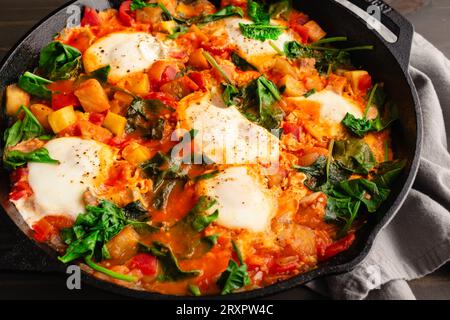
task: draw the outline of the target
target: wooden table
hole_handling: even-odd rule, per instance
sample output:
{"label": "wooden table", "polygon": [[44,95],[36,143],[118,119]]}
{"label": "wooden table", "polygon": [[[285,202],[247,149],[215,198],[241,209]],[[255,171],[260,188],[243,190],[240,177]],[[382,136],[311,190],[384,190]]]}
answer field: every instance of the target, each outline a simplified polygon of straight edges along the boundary
{"label": "wooden table", "polygon": [[[86,286],[81,291],[73,292],[66,289],[64,276],[51,272],[9,271],[0,271],[0,299],[62,299],[66,298],[77,299],[117,299],[121,297],[93,288]],[[53,10],[67,1],[65,0],[15,0],[3,5],[0,14],[0,59],[4,56],[15,42],[37,22]],[[450,39],[445,31],[450,29],[450,0],[389,0],[391,4],[407,11],[407,15],[416,26],[418,31],[427,37],[450,57]],[[417,298],[422,299],[450,299],[450,264],[422,279],[409,282]],[[3,217],[0,221],[0,253],[9,251],[22,240],[16,229]],[[323,297],[303,287],[300,287],[274,297],[285,299],[323,299]],[[40,252],[36,252],[32,255],[37,259],[45,259]],[[426,5],[416,11],[422,4]]]}

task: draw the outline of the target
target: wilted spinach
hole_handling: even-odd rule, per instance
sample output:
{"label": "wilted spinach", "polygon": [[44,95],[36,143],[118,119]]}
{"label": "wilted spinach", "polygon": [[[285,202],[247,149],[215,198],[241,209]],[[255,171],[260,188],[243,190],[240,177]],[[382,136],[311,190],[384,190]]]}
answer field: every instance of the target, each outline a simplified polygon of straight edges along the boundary
{"label": "wilted spinach", "polygon": [[77,49],[68,45],[66,45],[58,41],[53,41],[41,50],[39,61],[39,66],[47,77],[52,81],[72,79],[77,77],[82,72],[81,52]]}

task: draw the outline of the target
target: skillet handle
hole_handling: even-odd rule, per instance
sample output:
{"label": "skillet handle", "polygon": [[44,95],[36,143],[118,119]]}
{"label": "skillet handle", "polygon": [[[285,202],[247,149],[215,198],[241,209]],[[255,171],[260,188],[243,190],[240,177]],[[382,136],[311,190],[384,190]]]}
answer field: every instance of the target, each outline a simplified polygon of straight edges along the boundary
{"label": "skillet handle", "polygon": [[348,9],[363,20],[367,22],[368,27],[377,32],[382,40],[396,58],[404,71],[408,71],[412,43],[414,32],[414,27],[407,19],[383,1],[379,0],[333,0]]}

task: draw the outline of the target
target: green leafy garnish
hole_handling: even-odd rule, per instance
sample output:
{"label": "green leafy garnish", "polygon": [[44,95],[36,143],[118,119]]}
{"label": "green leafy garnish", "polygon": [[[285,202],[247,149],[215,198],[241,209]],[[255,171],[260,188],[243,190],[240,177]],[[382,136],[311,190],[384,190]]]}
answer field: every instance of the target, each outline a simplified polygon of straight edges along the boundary
{"label": "green leafy garnish", "polygon": [[231,55],[231,59],[235,66],[239,68],[240,70],[245,71],[258,71],[258,69],[253,65],[243,58],[238,55],[237,53],[233,52]]}
{"label": "green leafy garnish", "polygon": [[237,99],[239,97],[241,92],[238,88],[233,85],[229,84],[225,84],[224,86],[223,84],[223,90],[222,97],[225,104],[227,107],[238,104],[237,103],[236,97]]}
{"label": "green leafy garnish", "polygon": [[27,71],[19,78],[18,85],[23,90],[32,95],[46,100],[50,100],[52,96],[52,91],[46,87],[47,85],[53,83],[52,81],[46,79],[36,75]]}
{"label": "green leafy garnish", "polygon": [[[351,113],[347,113],[342,122],[343,125],[355,135],[359,137],[363,137],[370,132],[379,132],[384,130],[397,120],[398,116],[396,106],[390,102],[386,102],[386,95],[381,87],[377,83],[370,91],[364,115],[362,119],[354,117]],[[378,112],[377,118],[370,120],[366,118],[369,110],[373,105],[377,108]]]}
{"label": "green leafy garnish", "polygon": [[316,89],[312,89],[310,90],[304,94],[304,97],[307,98],[315,94],[316,93]]}
{"label": "green leafy garnish", "polygon": [[30,162],[42,163],[55,164],[59,164],[59,161],[51,158],[47,149],[43,148],[38,149],[27,153],[15,150],[11,151],[7,151],[4,161],[4,164],[6,168],[13,170],[25,165]]}
{"label": "green leafy garnish", "polygon": [[194,178],[194,181],[197,182],[204,180],[207,180],[213,178],[219,174],[220,172],[219,170],[216,170],[209,172],[198,176]]}
{"label": "green leafy garnish", "polygon": [[81,56],[82,56],[80,51],[72,46],[66,45],[58,41],[53,41],[41,50],[39,61],[39,66],[44,72],[47,77],[52,81],[72,79],[76,77],[81,73],[82,67]]}
{"label": "green leafy garnish", "polygon": [[163,271],[163,275],[158,278],[161,281],[177,281],[189,278],[198,276],[201,272],[197,270],[183,271],[179,265],[178,260],[172,252],[171,248],[159,242],[155,241],[152,246],[148,246],[141,243],[139,245],[139,251],[144,253],[148,253],[154,256],[158,259],[161,264]]}
{"label": "green leafy garnish", "polygon": [[191,284],[189,284],[188,288],[190,293],[194,296],[200,296],[202,295],[201,292],[200,288],[198,286]]}
{"label": "green leafy garnish", "polygon": [[247,265],[244,263],[241,252],[234,241],[232,241],[233,248],[236,253],[238,258],[238,263],[232,259],[230,259],[227,269],[221,275],[217,282],[218,287],[221,289],[221,294],[224,295],[229,294],[233,292],[238,289],[245,287],[251,283],[247,270]]}
{"label": "green leafy garnish", "polygon": [[363,140],[353,139],[349,139],[344,141],[336,141],[334,145],[333,154],[334,159],[339,162],[341,166],[350,172],[358,174],[367,175],[371,169],[373,169],[376,164],[375,158],[370,148]]}
{"label": "green leafy garnish", "polygon": [[112,66],[108,65],[104,67],[102,67],[90,73],[90,77],[96,78],[98,80],[105,83],[107,82],[109,73],[111,71],[111,67]]}
{"label": "green leafy garnish", "polygon": [[208,236],[202,238],[202,242],[207,244],[209,250],[217,244],[218,238],[221,236],[217,234],[214,235]]}
{"label": "green leafy garnish", "polygon": [[127,125],[126,129],[127,133],[138,131],[145,138],[153,140],[161,140],[163,137],[164,129],[166,121],[161,115],[164,113],[168,114],[174,111],[171,107],[159,100],[151,99],[144,100],[140,98],[135,98],[132,102],[127,111],[126,117],[127,119]]}
{"label": "green leafy garnish", "polygon": [[255,1],[251,0],[249,0],[247,6],[247,10],[248,14],[252,21],[256,24],[270,24],[270,16],[269,12],[265,9],[263,5]]}
{"label": "green leafy garnish", "polygon": [[281,96],[275,84],[263,76],[260,76],[259,78],[251,82],[247,87],[243,89],[242,98],[243,102],[239,107],[239,109],[247,118],[256,123],[269,130],[278,129],[284,117],[284,113],[281,108],[276,103],[281,100]]}
{"label": "green leafy garnish", "polygon": [[219,211],[215,210],[211,215],[209,211],[217,204],[217,201],[209,198],[205,196],[201,196],[198,201],[194,208],[190,211],[182,221],[183,223],[187,225],[195,231],[200,232],[207,228],[209,225],[217,219],[219,215]]}
{"label": "green leafy garnish", "polygon": [[138,279],[134,276],[125,275],[118,273],[106,268],[99,265],[93,262],[91,257],[86,257],[85,260],[86,264],[94,270],[95,270],[116,279],[128,282],[136,282]]}
{"label": "green leafy garnish", "polygon": [[201,17],[203,16],[196,17],[191,20],[190,23],[203,24],[204,24],[222,19],[233,16],[238,16],[243,17],[244,15],[242,8],[235,6],[231,5],[225,7],[213,14],[208,15]]}
{"label": "green leafy garnish", "polygon": [[157,3],[147,3],[146,1],[142,0],[133,0],[130,6],[130,9],[133,11],[141,9],[148,7],[156,7],[157,5]]}
{"label": "green leafy garnish", "polygon": [[377,169],[377,173],[374,178],[374,182],[378,185],[386,188],[392,185],[398,177],[401,174],[407,163],[407,160],[397,160],[393,161],[384,162],[378,165]]}
{"label": "green leafy garnish", "polygon": [[280,37],[283,32],[287,27],[276,25],[271,25],[249,24],[239,23],[240,29],[242,33],[245,37],[261,41],[272,40],[276,40]]}
{"label": "green leafy garnish", "polygon": [[282,18],[286,20],[288,20],[290,12],[291,12],[292,8],[292,1],[290,0],[283,0],[274,3],[270,5],[269,10],[270,17],[276,19]]}

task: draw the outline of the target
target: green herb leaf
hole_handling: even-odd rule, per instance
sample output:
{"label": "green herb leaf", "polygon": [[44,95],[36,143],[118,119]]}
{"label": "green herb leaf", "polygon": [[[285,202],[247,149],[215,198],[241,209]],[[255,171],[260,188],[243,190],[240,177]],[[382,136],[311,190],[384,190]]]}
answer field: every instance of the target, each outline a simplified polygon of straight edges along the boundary
{"label": "green herb leaf", "polygon": [[86,257],[85,260],[86,264],[94,270],[95,270],[116,279],[128,282],[137,282],[138,279],[134,276],[125,275],[118,273],[106,268],[99,265],[93,262],[91,257]]}
{"label": "green herb leaf", "polygon": [[147,246],[141,243],[139,245],[139,251],[144,253],[148,253],[154,255],[160,262],[162,266],[163,271],[163,275],[158,278],[162,281],[176,281],[183,280],[187,278],[195,277],[199,275],[201,271],[195,270],[185,271],[181,270],[177,259],[173,253],[171,248],[159,242],[154,241],[152,246]]}
{"label": "green herb leaf", "polygon": [[209,248],[209,250],[214,247],[217,243],[218,239],[220,236],[219,234],[214,234],[216,235],[207,236],[202,238],[202,242],[207,244]]}
{"label": "green herb leaf", "polygon": [[155,3],[148,3],[143,0],[133,0],[130,6],[131,11],[134,11],[145,8],[146,7],[155,7],[159,4]]}
{"label": "green herb leaf", "polygon": [[202,295],[199,287],[195,285],[191,284],[189,284],[188,288],[190,293],[194,296],[200,296]]}
{"label": "green herb leaf", "polygon": [[194,208],[190,211],[182,221],[182,222],[191,227],[194,231],[199,232],[203,231],[205,229],[213,222],[217,219],[219,215],[219,211],[215,210],[212,214],[208,214],[211,210],[217,203],[217,201],[209,198],[205,196],[201,196],[198,201]]}
{"label": "green herb leaf", "polygon": [[270,17],[276,19],[282,18],[286,20],[288,20],[290,12],[291,12],[292,8],[292,1],[290,0],[283,0],[274,3],[270,5],[269,10]]}
{"label": "green herb leaf", "polygon": [[270,24],[270,17],[269,12],[267,12],[263,5],[255,1],[251,0],[249,0],[247,6],[247,10],[248,14],[252,21],[256,24],[262,24],[266,25]]}
{"label": "green herb leaf", "polygon": [[[103,200],[96,206],[86,206],[86,213],[79,215],[74,225],[71,229],[72,233],[68,230],[62,231],[65,236],[65,241],[71,239],[70,244],[66,251],[65,255],[59,258],[64,264],[82,257],[90,257],[94,256],[101,260],[105,259],[103,246],[123,229],[127,223],[127,221],[122,209],[109,201]],[[76,235],[76,240],[67,237],[68,234]]]}
{"label": "green herb leaf", "polygon": [[46,100],[50,100],[52,96],[52,91],[48,89],[46,85],[51,84],[52,81],[43,78],[29,72],[25,72],[19,79],[18,83],[19,87],[28,93],[32,95]]}
{"label": "green herb leaf", "polygon": [[240,70],[245,71],[258,71],[258,70],[255,66],[251,64],[243,58],[238,55],[237,53],[233,52],[231,55],[231,59],[235,66],[239,68]]}
{"label": "green herb leaf", "polygon": [[207,15],[203,17],[199,17],[198,20],[194,18],[190,23],[203,24],[215,21],[229,17],[234,16],[238,16],[243,17],[244,15],[242,8],[235,6],[231,5],[225,7],[213,14]]}
{"label": "green herb leaf", "polygon": [[207,180],[213,178],[219,174],[221,172],[218,170],[214,170],[214,171],[203,174],[198,176],[194,178],[194,182],[198,182],[203,180]]}
{"label": "green herb leaf", "polygon": [[229,84],[225,84],[227,85],[224,85],[224,89],[222,95],[223,100],[226,106],[229,107],[233,105],[236,105],[236,98],[239,97],[240,93],[239,89],[238,89],[233,85]]}
{"label": "green herb leaf", "polygon": [[111,70],[111,66],[109,65],[100,68],[92,72],[91,72],[90,76],[95,78],[100,81],[106,83],[108,79],[108,76]]}
{"label": "green herb leaf", "polygon": [[250,120],[259,124],[268,130],[278,129],[279,128],[284,117],[284,111],[277,105],[277,101],[281,100],[281,96],[275,84],[263,76],[262,76],[251,82],[243,91],[243,102],[241,106],[239,106],[240,111]]}
{"label": "green herb leaf", "polygon": [[367,175],[371,169],[373,169],[376,164],[375,158],[370,148],[363,140],[353,139],[349,139],[344,141],[336,141],[334,146],[333,155],[334,159],[338,161],[342,167],[351,172],[364,175]]}
{"label": "green herb leaf", "polygon": [[148,211],[143,205],[141,201],[135,201],[130,203],[123,208],[124,214],[126,218],[135,221],[143,222],[148,220],[149,216],[148,215]]}
{"label": "green herb leaf", "polygon": [[27,153],[15,150],[11,151],[7,151],[4,161],[4,164],[6,168],[13,170],[25,165],[30,162],[42,163],[55,164],[59,164],[59,161],[51,158],[47,149],[41,148],[34,151]]}
{"label": "green herb leaf", "polygon": [[310,90],[306,93],[304,95],[305,98],[307,98],[315,94],[316,93],[316,89],[312,89]]}
{"label": "green herb leaf", "polygon": [[58,41],[52,42],[42,49],[39,60],[39,66],[45,73],[45,75],[52,81],[72,79],[76,77],[80,74],[82,69],[81,52],[77,49],[68,45],[66,45]]}
{"label": "green herb leaf", "polygon": [[240,265],[232,259],[230,259],[227,269],[221,275],[217,282],[218,287],[221,289],[221,294],[224,295],[229,294],[233,292],[238,289],[245,287],[251,283],[247,270],[247,265],[243,262],[242,255],[239,249],[233,240],[233,247],[238,257]]}
{"label": "green herb leaf", "polygon": [[280,37],[283,32],[287,27],[275,25],[267,25],[251,24],[247,24],[239,23],[240,29],[242,33],[245,37],[261,41],[272,40],[276,40]]}
{"label": "green herb leaf", "polygon": [[379,186],[386,188],[391,187],[395,181],[402,172],[406,166],[407,162],[406,160],[394,160],[396,161],[385,162],[378,165],[377,169],[377,173],[374,178],[374,182]]}

